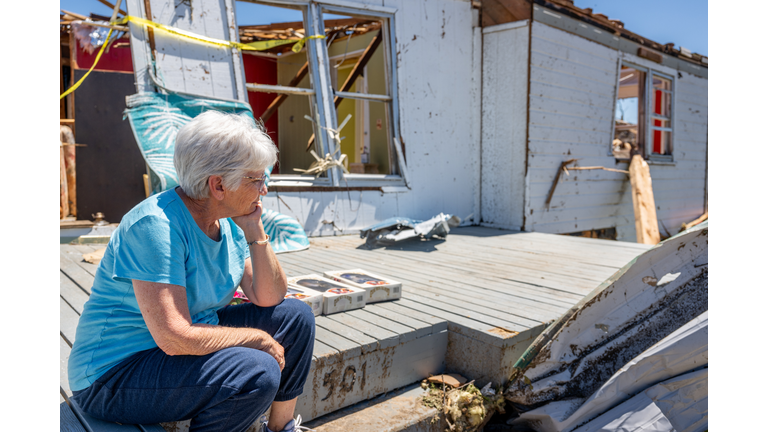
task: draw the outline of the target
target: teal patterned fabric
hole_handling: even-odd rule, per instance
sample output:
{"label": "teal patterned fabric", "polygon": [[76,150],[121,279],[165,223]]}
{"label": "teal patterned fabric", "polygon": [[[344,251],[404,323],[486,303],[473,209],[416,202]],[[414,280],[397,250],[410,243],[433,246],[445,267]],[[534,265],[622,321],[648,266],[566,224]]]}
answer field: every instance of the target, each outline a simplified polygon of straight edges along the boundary
{"label": "teal patterned fabric", "polygon": [[[174,144],[179,129],[198,115],[208,110],[216,110],[245,116],[253,121],[253,114],[250,106],[245,102],[216,100],[155,93],[140,93],[126,97],[126,109],[123,117],[128,119],[142,155],[150,168],[151,188],[153,194],[178,186],[178,180],[173,163]],[[265,208],[262,217],[262,222],[270,239],[270,243],[275,253],[303,250],[309,248],[309,242],[303,227],[293,218]],[[269,167],[267,175],[272,171]]]}

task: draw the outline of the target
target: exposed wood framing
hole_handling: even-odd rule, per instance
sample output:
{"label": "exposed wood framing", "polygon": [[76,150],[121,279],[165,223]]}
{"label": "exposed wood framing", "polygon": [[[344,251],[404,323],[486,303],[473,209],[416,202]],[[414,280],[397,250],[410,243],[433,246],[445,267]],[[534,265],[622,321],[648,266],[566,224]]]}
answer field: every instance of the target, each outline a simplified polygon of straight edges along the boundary
{"label": "exposed wood framing", "polygon": [[[108,1],[106,0],[97,0],[101,3],[110,8],[114,10],[116,6]],[[125,11],[119,8],[118,7],[117,12],[118,12],[124,16],[129,15]],[[114,20],[114,15],[113,18]]]}
{"label": "exposed wood framing", "polygon": [[[268,107],[261,116],[262,121],[264,122],[268,121],[271,116],[276,112],[281,104],[288,98],[289,94],[280,94],[272,101]],[[304,64],[288,84],[288,87],[296,87],[307,74],[308,70],[308,62],[305,62]]]}

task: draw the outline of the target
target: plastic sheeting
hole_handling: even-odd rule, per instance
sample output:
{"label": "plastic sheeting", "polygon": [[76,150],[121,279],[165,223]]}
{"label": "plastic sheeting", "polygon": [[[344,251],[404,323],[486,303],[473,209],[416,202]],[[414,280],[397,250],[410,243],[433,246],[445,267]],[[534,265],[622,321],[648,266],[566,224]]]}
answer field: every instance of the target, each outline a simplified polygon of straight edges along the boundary
{"label": "plastic sheeting", "polygon": [[[173,163],[173,155],[176,136],[180,128],[189,122],[196,116],[208,110],[215,110],[242,115],[254,121],[250,105],[243,102],[184,97],[179,95],[165,95],[157,93],[140,93],[126,97],[127,108],[124,113],[129,121],[140,150],[151,171],[152,179],[152,193],[157,193],[178,186],[178,179]],[[270,244],[276,253],[304,250],[309,247],[309,241],[303,227],[293,218],[265,208],[261,218],[267,234],[270,236]],[[271,167],[265,174],[271,173]]]}

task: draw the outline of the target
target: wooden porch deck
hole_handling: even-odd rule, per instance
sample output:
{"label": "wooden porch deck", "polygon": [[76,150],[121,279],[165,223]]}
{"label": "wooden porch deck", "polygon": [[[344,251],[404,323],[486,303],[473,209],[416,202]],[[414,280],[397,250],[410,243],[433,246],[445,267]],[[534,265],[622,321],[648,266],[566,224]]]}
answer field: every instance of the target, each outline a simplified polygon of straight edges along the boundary
{"label": "wooden porch deck", "polygon": [[[459,372],[483,385],[490,380],[496,385],[508,378],[513,363],[550,321],[558,317],[630,260],[650,247],[645,245],[538,233],[523,233],[477,227],[453,229],[447,239],[405,243],[391,247],[368,250],[358,236],[312,238],[309,250],[277,255],[288,276],[356,268],[362,268],[403,282],[403,298],[396,301],[366,305],[364,309],[318,317],[312,370],[296,409],[306,421],[417,381],[431,374],[446,371]],[[89,295],[96,267],[82,260],[82,254],[94,251],[103,245],[60,245],[60,317],[61,400],[71,395],[66,376],[66,366],[78,318]]]}

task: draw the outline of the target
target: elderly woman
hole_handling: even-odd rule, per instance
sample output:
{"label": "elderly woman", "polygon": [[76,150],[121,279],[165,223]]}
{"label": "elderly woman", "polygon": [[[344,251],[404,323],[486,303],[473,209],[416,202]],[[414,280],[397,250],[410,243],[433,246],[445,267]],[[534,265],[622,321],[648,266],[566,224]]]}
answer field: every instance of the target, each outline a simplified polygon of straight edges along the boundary
{"label": "elderly woman", "polygon": [[[299,428],[293,417],[296,400],[301,393],[309,371],[314,341],[314,317],[309,306],[298,300],[284,298],[287,288],[286,277],[271,247],[261,221],[262,205],[259,197],[266,194],[264,169],[275,163],[277,150],[268,136],[246,117],[208,110],[179,130],[173,158],[180,186],[148,198],[125,215],[110,241],[96,274],[91,296],[84,308],[69,361],[69,380],[74,400],[92,417],[123,423],[138,424],[191,419],[190,431],[245,431],[271,406],[270,422],[262,424],[262,431],[293,431]],[[239,284],[252,303],[227,306]]]}

